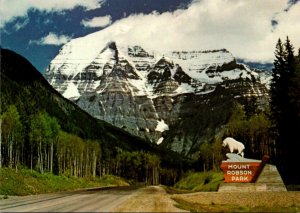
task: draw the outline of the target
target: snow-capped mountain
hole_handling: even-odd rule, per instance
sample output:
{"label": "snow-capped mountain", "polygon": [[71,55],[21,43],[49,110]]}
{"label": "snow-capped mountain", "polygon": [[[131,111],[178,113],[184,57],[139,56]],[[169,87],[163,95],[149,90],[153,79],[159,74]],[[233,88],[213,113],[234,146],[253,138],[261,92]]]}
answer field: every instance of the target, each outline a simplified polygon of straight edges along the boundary
{"label": "snow-capped mountain", "polygon": [[[209,114],[206,110],[211,111],[217,108],[221,111],[226,98],[230,103],[236,99],[245,98],[255,95],[258,99],[260,107],[266,103],[268,81],[269,75],[259,73],[242,64],[238,64],[232,54],[225,49],[206,51],[182,51],[160,52],[153,50],[149,50],[138,45],[127,45],[113,41],[105,42],[98,32],[84,37],[72,40],[64,46],[50,64],[45,75],[50,84],[65,97],[76,102],[79,106],[97,118],[102,119],[131,133],[140,136],[158,144],[163,144],[173,150],[187,154],[198,144],[202,142],[204,131],[212,137],[220,126],[224,125],[226,119],[220,120],[214,130],[205,129],[202,124],[208,121],[201,121]],[[197,131],[187,131],[188,126],[201,122]],[[195,111],[194,117],[189,115]]]}

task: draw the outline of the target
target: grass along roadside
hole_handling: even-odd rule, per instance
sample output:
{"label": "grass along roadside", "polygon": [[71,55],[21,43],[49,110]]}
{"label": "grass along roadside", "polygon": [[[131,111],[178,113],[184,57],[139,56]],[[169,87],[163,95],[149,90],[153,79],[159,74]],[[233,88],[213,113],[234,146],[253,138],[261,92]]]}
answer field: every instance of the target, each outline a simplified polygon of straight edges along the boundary
{"label": "grass along roadside", "polygon": [[300,192],[251,192],[247,193],[241,192],[235,192],[227,193],[217,192],[219,185],[223,180],[223,173],[210,171],[208,172],[192,172],[187,174],[178,182],[172,187],[164,187],[166,191],[170,194],[172,199],[176,202],[176,207],[185,210],[192,212],[299,212],[300,208]]}
{"label": "grass along roadside", "polygon": [[46,193],[56,192],[61,191],[69,191],[78,189],[98,187],[117,186],[127,186],[129,185],[124,179],[110,175],[107,175],[100,178],[99,177],[93,178],[80,178],[61,176],[54,175],[49,173],[41,174],[33,170],[32,172],[28,169],[21,169],[16,172],[15,170],[7,168],[0,168],[0,194],[0,198],[4,199],[8,197],[6,196],[17,195],[21,196],[28,195]]}
{"label": "grass along roadside", "polygon": [[177,198],[173,198],[173,200],[178,204],[174,205],[178,208],[192,212],[281,212],[298,212],[300,208],[300,207],[295,204],[290,204],[292,205],[284,207],[282,206],[275,206],[271,207],[262,205],[258,206],[253,206],[255,207],[241,205],[225,204],[216,204],[212,202],[211,204],[203,204],[195,202],[191,202],[187,201],[184,199]]}
{"label": "grass along roadside", "polygon": [[192,212],[249,212],[249,209],[245,207],[241,206],[229,205],[217,205],[213,203],[209,204],[204,204],[193,202],[186,201],[185,199],[177,198],[173,198],[173,200],[178,204],[174,205],[178,208]]}
{"label": "grass along roadside", "polygon": [[[192,172],[187,174],[178,182],[174,185],[173,189],[171,188],[167,189],[168,192],[172,194],[185,193],[191,192],[212,191],[217,191],[220,184],[223,180],[223,173],[221,172],[216,172],[210,171],[208,172]],[[171,192],[174,191],[174,193]]]}
{"label": "grass along roadside", "polygon": [[191,194],[182,194],[172,195],[172,199],[177,202],[177,207],[186,210],[193,212],[299,212],[300,208],[300,192],[235,192],[226,193],[224,192],[199,192]]}

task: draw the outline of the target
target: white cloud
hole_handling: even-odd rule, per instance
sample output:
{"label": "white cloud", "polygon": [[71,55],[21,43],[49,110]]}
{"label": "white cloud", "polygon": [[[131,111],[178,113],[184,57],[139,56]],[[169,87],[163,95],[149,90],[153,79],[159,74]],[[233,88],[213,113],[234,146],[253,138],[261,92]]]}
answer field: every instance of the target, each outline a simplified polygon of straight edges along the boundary
{"label": "white cloud", "polygon": [[[126,18],[116,22],[104,30],[98,32],[108,40],[115,40],[120,43],[127,44],[139,44],[152,49],[156,49],[160,51],[171,50],[200,50],[225,48],[232,52],[234,56],[246,59],[250,61],[272,62],[274,57],[273,54],[277,40],[280,36],[283,40],[288,35],[295,46],[300,48],[300,3],[296,4],[286,12],[284,10],[287,6],[287,2],[280,0],[253,0],[249,1],[239,0],[204,0],[200,1],[193,1],[187,9],[181,9],[174,12],[166,12],[161,14],[153,13],[148,15],[140,14],[132,15]],[[279,22],[275,29],[272,27],[271,20],[275,18]]]}
{"label": "white cloud", "polygon": [[71,38],[67,36],[63,35],[59,35],[59,36],[54,33],[50,32],[47,36],[44,37],[39,40],[30,41],[30,44],[47,45],[56,45],[58,46],[67,43]]}
{"label": "white cloud", "polygon": [[36,9],[41,11],[52,12],[56,11],[60,12],[65,10],[69,10],[79,6],[83,7],[88,10],[97,8],[101,7],[102,0],[69,0],[65,1],[61,0],[0,0],[0,14],[1,18],[0,23],[0,27],[3,27],[7,23],[13,20],[17,17],[21,17],[26,16],[29,9]]}
{"label": "white cloud", "polygon": [[82,26],[91,28],[100,27],[105,27],[111,24],[112,23],[111,16],[107,15],[108,16],[98,17],[94,17],[93,19],[87,20],[83,20],[81,23],[81,25],[84,25]]}

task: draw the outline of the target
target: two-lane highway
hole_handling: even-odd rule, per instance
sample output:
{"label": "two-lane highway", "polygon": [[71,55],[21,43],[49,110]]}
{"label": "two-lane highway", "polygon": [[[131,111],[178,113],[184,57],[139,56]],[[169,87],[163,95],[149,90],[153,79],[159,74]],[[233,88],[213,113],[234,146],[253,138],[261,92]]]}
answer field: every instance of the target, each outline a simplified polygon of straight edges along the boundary
{"label": "two-lane highway", "polygon": [[21,197],[11,197],[8,199],[0,200],[0,212],[107,212],[111,211],[115,208],[120,205],[138,192],[138,189],[131,187],[117,187],[119,188],[107,189],[97,189],[81,191],[73,192],[67,192],[48,194],[27,196]]}

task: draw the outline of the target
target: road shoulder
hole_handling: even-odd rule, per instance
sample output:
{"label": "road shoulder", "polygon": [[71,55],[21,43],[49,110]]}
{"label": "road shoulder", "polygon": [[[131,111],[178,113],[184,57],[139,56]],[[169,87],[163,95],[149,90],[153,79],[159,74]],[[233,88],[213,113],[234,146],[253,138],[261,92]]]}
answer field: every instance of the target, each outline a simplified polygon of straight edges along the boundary
{"label": "road shoulder", "polygon": [[137,194],[129,199],[121,205],[114,209],[113,208],[113,212],[186,212],[186,211],[175,207],[176,203],[172,198],[171,200],[171,195],[167,194],[165,190],[160,186],[149,186],[139,190]]}

